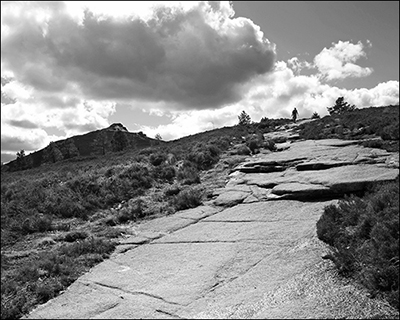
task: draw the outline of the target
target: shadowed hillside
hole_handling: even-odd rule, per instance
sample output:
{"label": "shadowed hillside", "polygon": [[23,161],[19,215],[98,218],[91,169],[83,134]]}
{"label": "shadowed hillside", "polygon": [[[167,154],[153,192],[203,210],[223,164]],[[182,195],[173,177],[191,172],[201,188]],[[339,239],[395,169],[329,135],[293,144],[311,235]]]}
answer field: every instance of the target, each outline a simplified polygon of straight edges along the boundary
{"label": "shadowed hillside", "polygon": [[52,142],[46,147],[30,154],[24,157],[23,161],[14,160],[4,165],[3,169],[12,171],[21,170],[38,167],[44,164],[49,164],[69,159],[86,157],[91,156],[104,155],[108,153],[117,151],[141,149],[157,144],[164,143],[160,141],[147,137],[143,132],[135,133],[129,132],[122,124],[116,123],[107,128],[90,132],[86,134],[74,136],[68,139]]}

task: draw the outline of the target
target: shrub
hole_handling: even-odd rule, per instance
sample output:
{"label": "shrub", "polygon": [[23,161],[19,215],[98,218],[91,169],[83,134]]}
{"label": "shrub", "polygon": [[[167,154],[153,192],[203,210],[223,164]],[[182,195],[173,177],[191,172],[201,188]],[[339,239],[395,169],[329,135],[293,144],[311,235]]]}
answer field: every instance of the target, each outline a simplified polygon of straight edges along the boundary
{"label": "shrub", "polygon": [[195,184],[200,183],[200,179],[199,172],[195,165],[189,161],[184,161],[182,165],[178,170],[176,176],[179,182],[180,180],[182,184],[187,185]]}
{"label": "shrub", "polygon": [[263,142],[263,146],[264,148],[269,150],[271,151],[275,151],[276,149],[276,145],[274,141],[270,139],[268,139]]}
{"label": "shrub", "polygon": [[237,152],[238,155],[250,155],[251,153],[251,152],[250,148],[245,145],[242,145],[238,147]]}
{"label": "shrub", "polygon": [[149,160],[152,165],[157,166],[161,165],[162,163],[166,161],[167,157],[165,154],[159,153],[154,153],[150,155]]}
{"label": "shrub", "polygon": [[166,164],[161,164],[163,165],[160,165],[153,170],[153,177],[158,180],[170,182],[175,178],[176,174],[176,172],[174,166]]}
{"label": "shrub", "polygon": [[383,127],[384,128],[380,130],[380,136],[381,136],[383,140],[399,140],[399,123],[396,123]]}
{"label": "shrub", "polygon": [[169,187],[164,191],[166,192],[164,192],[166,196],[171,196],[176,195],[181,191],[178,185],[174,185]]}
{"label": "shrub", "polygon": [[399,258],[399,222],[398,218],[399,206],[399,177],[395,182],[381,184],[377,186],[363,198],[352,196],[339,201],[337,206],[331,205],[326,207],[321,217],[317,223],[317,237],[333,247],[332,259],[341,274],[348,275],[355,275],[369,290],[382,292],[393,306],[398,308],[399,304],[397,293],[399,289],[399,272],[398,268]]}
{"label": "shrub", "polygon": [[69,242],[73,242],[77,240],[82,240],[87,238],[88,237],[88,233],[84,231],[74,231],[67,233],[64,238],[64,241]]}
{"label": "shrub", "polygon": [[31,233],[40,232],[51,231],[52,229],[52,220],[50,217],[42,215],[36,214],[32,216],[25,219],[22,223],[21,228],[24,233]]}
{"label": "shrub", "polygon": [[246,139],[246,146],[250,149],[253,154],[256,154],[263,145],[264,139],[262,134],[252,134],[254,135],[249,135]]}
{"label": "shrub", "polygon": [[219,148],[213,145],[201,143],[197,143],[187,155],[185,159],[195,164],[198,170],[203,170],[211,168],[214,164],[218,162],[221,151]]}
{"label": "shrub", "polygon": [[111,253],[114,249],[116,244],[112,241],[92,237],[79,242],[75,242],[71,244],[60,246],[60,253],[72,258],[80,256],[86,254],[97,253],[103,255],[103,257],[107,257],[109,253]]}
{"label": "shrub", "polygon": [[311,118],[312,119],[319,119],[320,117],[320,115],[316,112],[314,112]]}
{"label": "shrub", "polygon": [[175,196],[174,201],[174,205],[177,210],[182,210],[199,206],[202,202],[202,194],[200,190],[192,188],[190,188],[180,192],[179,194]]}
{"label": "shrub", "polygon": [[117,221],[120,223],[124,223],[128,221],[135,221],[140,218],[142,218],[145,216],[144,209],[144,201],[141,199],[132,199],[130,200],[129,200],[126,206],[121,208],[118,213],[117,217]]}

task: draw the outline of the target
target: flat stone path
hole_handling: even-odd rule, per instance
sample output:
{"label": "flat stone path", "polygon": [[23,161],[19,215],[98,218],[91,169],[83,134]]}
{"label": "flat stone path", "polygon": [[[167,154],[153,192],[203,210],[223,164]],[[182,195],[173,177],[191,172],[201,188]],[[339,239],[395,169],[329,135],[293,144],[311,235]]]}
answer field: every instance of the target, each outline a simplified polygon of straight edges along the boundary
{"label": "flat stone path", "polygon": [[[360,191],[372,182],[394,180],[398,173],[398,155],[377,149],[363,148],[351,142],[329,140],[301,141],[296,138],[279,152],[259,154],[249,158],[232,170],[225,187],[215,190],[213,199],[196,208],[132,225],[134,235],[124,238],[111,258],[99,264],[77,280],[61,295],[40,306],[28,315],[29,319],[120,318],[140,319],[148,318],[362,318],[392,313],[395,318],[399,315],[382,301],[368,298],[365,290],[338,276],[331,261],[320,258],[328,252],[328,247],[316,238],[316,224],[326,206],[339,201],[327,196]],[[290,128],[281,132],[283,137],[293,137],[296,133]]]}

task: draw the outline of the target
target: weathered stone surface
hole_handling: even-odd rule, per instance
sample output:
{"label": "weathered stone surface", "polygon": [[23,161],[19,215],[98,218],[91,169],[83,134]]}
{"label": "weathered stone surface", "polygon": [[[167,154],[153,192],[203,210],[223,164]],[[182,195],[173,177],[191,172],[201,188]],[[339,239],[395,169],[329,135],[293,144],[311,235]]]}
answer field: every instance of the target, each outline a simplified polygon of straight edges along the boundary
{"label": "weathered stone surface", "polygon": [[230,207],[242,202],[245,198],[249,196],[249,192],[235,191],[231,191],[229,190],[223,193],[222,193],[214,200],[214,204],[218,206],[221,206]]}
{"label": "weathered stone surface", "polygon": [[349,165],[353,165],[353,162],[345,161],[331,161],[327,160],[329,161],[319,162],[310,162],[302,163],[297,165],[296,168],[298,171],[317,170],[323,170],[328,169],[334,167]]}
{"label": "weathered stone surface", "polygon": [[331,189],[322,185],[315,184],[293,183],[284,183],[276,186],[272,189],[271,193],[278,195],[285,195],[289,198],[306,199],[311,199],[320,198],[331,194]]}
{"label": "weathered stone surface", "polygon": [[[398,174],[399,153],[389,153],[383,150],[361,147],[356,141],[331,140],[293,141],[288,148],[279,152],[264,152],[248,158],[231,173],[225,187],[214,190],[213,194],[216,198],[197,208],[181,211],[173,215],[132,224],[128,226],[132,235],[123,240],[111,257],[80,278],[63,294],[34,310],[27,318],[110,318],[326,318],[330,317],[343,318],[370,317],[374,310],[382,310],[398,319],[399,313],[380,301],[367,298],[366,293],[337,279],[331,261],[321,260],[328,247],[316,238],[316,223],[327,205],[337,203],[338,200],[322,200],[306,202],[311,198],[325,197],[329,195],[338,197],[345,193],[361,191],[373,183],[394,180]],[[288,124],[283,131],[267,134],[269,138],[284,140],[296,139],[295,124]],[[267,166],[282,167],[280,172],[260,172]]]}

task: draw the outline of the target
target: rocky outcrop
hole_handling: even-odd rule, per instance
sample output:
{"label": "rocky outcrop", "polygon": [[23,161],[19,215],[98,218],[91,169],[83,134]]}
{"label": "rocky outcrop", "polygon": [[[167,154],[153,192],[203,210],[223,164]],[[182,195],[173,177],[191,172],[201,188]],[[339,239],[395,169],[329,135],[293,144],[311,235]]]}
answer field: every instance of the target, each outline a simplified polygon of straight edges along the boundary
{"label": "rocky outcrop", "polygon": [[[331,261],[324,259],[329,248],[316,238],[316,223],[327,205],[335,204],[343,194],[361,192],[374,183],[393,180],[399,175],[399,155],[378,149],[364,148],[353,141],[333,140],[301,141],[291,136],[293,125],[283,129],[286,148],[276,152],[262,152],[246,159],[231,171],[224,186],[213,190],[209,201],[197,208],[181,211],[171,215],[129,225],[132,235],[124,238],[111,258],[98,265],[71,285],[63,294],[34,310],[27,318],[35,319],[98,318],[148,318],[211,318],[378,318],[377,310],[388,318],[399,318],[399,313],[380,300],[370,299],[367,292],[336,276]],[[219,181],[218,171],[214,170],[213,179]],[[278,141],[279,132],[274,136]]]}
{"label": "rocky outcrop", "polygon": [[107,128],[105,129],[108,131],[120,131],[129,132],[125,126],[124,126],[120,123],[114,123]]}
{"label": "rocky outcrop", "polygon": [[[227,186],[227,192],[231,192],[230,188],[240,185],[255,186],[265,189],[266,199],[270,200],[283,199],[293,199],[304,200],[331,197],[329,198],[341,197],[345,194],[354,193],[361,193],[367,190],[371,185],[382,182],[395,180],[399,172],[399,158],[398,154],[379,149],[361,147],[357,141],[348,141],[332,139],[316,140],[299,141],[291,143],[289,148],[281,152],[260,153],[255,156],[247,158],[245,162],[233,168]],[[221,195],[215,201],[215,205],[228,205],[220,201]],[[243,194],[236,198],[237,203],[242,198],[244,203],[246,199]],[[249,198],[254,196],[252,192],[248,192]]]}

